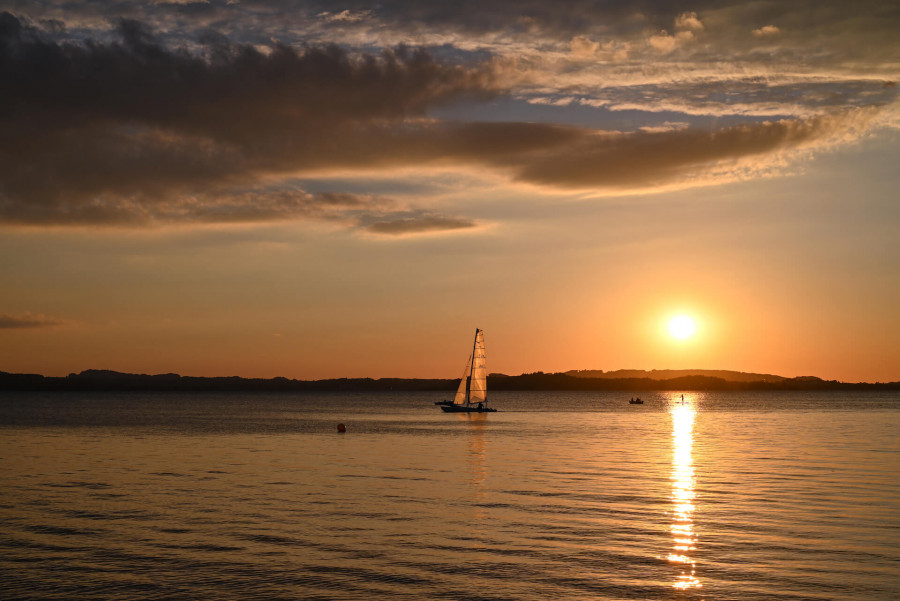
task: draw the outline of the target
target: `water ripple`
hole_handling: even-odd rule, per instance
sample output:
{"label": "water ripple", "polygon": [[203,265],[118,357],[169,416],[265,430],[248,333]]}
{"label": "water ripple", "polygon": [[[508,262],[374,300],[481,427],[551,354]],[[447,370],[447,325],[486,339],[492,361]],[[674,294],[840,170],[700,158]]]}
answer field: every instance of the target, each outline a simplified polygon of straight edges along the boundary
{"label": "water ripple", "polygon": [[[7,599],[355,599],[542,600],[546,599],[775,600],[881,601],[898,597],[900,506],[897,483],[900,472],[900,404],[875,396],[869,401],[832,396],[701,395],[682,407],[663,393],[646,395],[647,406],[633,412],[613,394],[509,394],[494,401],[520,411],[461,418],[436,413],[428,395],[388,397],[259,395],[133,396],[113,411],[107,398],[35,398],[16,408],[15,425],[2,424],[9,401],[0,403],[0,456],[18,458],[4,463],[0,509],[0,571],[16,577],[0,579],[0,597]],[[347,435],[333,434],[337,422],[348,423]]]}

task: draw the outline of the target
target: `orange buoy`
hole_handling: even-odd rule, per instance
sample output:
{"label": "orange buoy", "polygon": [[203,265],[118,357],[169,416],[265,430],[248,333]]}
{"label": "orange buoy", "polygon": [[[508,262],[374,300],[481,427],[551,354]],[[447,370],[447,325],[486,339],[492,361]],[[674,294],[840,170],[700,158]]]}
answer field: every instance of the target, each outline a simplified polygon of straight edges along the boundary
{"label": "orange buoy", "polygon": [[344,424],[343,423],[339,423],[337,426],[337,431],[340,433],[344,433],[346,430],[346,428]]}

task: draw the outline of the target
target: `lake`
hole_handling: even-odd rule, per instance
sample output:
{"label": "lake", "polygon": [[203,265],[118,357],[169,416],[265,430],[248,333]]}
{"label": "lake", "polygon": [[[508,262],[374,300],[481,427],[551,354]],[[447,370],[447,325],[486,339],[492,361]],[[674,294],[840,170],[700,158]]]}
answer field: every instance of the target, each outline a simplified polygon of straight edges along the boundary
{"label": "lake", "polygon": [[497,414],[445,414],[432,404],[447,393],[283,394],[0,393],[0,596],[4,599],[373,599],[540,600],[548,599],[883,600],[900,598],[900,392],[694,393],[640,393],[645,405],[628,405],[633,393],[500,392],[490,395]]}

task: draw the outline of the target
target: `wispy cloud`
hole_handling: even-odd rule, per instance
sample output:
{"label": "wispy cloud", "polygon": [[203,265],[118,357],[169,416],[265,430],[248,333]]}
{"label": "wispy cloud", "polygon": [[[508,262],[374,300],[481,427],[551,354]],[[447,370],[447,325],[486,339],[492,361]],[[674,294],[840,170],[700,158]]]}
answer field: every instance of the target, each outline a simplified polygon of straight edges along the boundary
{"label": "wispy cloud", "polygon": [[348,9],[335,13],[334,12],[324,11],[318,14],[317,17],[328,22],[356,22],[361,21],[370,15],[370,11],[365,10],[354,12]]}
{"label": "wispy cloud", "polygon": [[386,220],[377,221],[366,226],[365,230],[370,233],[394,237],[452,232],[477,228],[477,223],[472,220],[438,215],[423,214],[418,216],[397,218]]}
{"label": "wispy cloud", "polygon": [[26,313],[20,314],[0,314],[0,329],[36,329],[56,327],[67,323],[63,320],[49,317],[42,314]]}

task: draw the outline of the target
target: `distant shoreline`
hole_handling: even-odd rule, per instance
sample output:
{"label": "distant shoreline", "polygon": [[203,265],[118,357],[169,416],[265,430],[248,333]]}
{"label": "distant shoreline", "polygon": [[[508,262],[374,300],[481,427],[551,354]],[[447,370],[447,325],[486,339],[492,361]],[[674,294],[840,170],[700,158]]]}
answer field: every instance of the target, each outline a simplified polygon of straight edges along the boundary
{"label": "distant shoreline", "polygon": [[[266,391],[271,392],[340,391],[454,391],[460,379],[372,378],[346,378],[315,380],[296,380],[279,377],[269,379],[232,377],[197,377],[166,374],[153,375],[124,373],[105,370],[88,370],[62,377],[0,372],[0,391],[121,391],[198,392],[205,391],[228,392]],[[589,377],[570,375],[574,373],[537,373],[514,376],[493,374],[488,377],[488,389],[495,391],[682,391],[731,391],[900,390],[900,382],[854,383],[824,380],[810,376],[787,378],[775,376],[766,380],[754,379],[745,381],[705,375],[690,375],[664,379],[647,377]]]}

